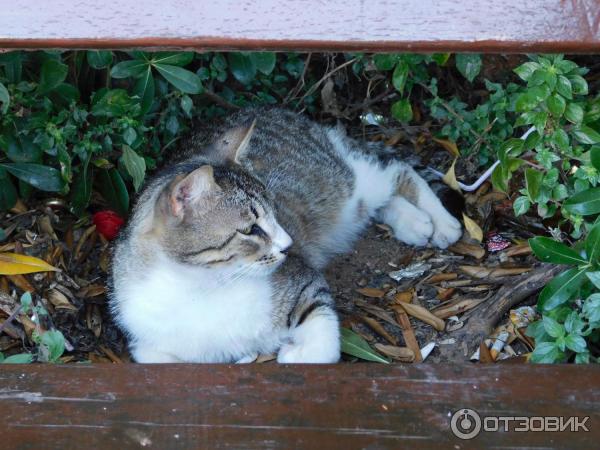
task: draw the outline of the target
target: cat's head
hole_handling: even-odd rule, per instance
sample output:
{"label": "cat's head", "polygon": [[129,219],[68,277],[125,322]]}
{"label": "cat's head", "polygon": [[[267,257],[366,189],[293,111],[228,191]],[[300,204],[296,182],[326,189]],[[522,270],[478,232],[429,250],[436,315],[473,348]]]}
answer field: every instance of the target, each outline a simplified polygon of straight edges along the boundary
{"label": "cat's head", "polygon": [[285,258],[293,240],[277,222],[273,206],[262,184],[238,167],[202,165],[191,172],[177,175],[165,186],[158,198],[155,209],[154,232],[158,237],[166,253],[181,263],[200,267],[257,273],[268,273],[275,269]]}

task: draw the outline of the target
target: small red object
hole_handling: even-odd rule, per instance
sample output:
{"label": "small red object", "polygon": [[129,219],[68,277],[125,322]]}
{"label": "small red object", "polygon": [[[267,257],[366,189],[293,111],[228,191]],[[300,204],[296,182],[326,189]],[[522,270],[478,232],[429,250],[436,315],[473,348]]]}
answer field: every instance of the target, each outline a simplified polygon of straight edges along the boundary
{"label": "small red object", "polygon": [[113,211],[107,210],[103,210],[105,211],[100,211],[94,214],[92,218],[93,222],[96,226],[97,231],[108,240],[113,240],[118,234],[120,230],[124,223],[124,219],[117,214]]}
{"label": "small red object", "polygon": [[495,252],[503,250],[510,246],[511,242],[496,232],[492,232],[487,235],[487,249],[491,252]]}

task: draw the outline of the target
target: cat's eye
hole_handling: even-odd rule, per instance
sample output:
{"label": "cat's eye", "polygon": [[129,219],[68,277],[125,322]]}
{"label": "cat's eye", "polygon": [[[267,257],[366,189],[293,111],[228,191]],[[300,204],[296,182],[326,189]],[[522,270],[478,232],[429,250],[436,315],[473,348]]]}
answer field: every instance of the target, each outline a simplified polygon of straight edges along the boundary
{"label": "cat's eye", "polygon": [[261,236],[266,236],[266,234],[264,230],[259,226],[257,224],[253,224],[252,226],[242,231],[242,234],[248,235]]}

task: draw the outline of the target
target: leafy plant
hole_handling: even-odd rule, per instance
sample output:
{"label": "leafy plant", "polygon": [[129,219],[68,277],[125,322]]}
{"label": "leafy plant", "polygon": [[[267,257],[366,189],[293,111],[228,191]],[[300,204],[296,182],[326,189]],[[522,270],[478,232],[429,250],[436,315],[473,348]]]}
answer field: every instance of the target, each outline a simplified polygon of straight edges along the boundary
{"label": "leafy plant", "polygon": [[600,337],[600,221],[591,230],[578,250],[546,237],[537,237],[530,240],[530,245],[535,254],[541,261],[569,266],[570,268],[563,272],[546,285],[540,294],[537,307],[543,314],[543,319],[528,327],[528,335],[535,338],[536,346],[531,358],[532,362],[565,362],[574,356],[575,362],[586,363],[593,359],[590,348],[598,344]]}

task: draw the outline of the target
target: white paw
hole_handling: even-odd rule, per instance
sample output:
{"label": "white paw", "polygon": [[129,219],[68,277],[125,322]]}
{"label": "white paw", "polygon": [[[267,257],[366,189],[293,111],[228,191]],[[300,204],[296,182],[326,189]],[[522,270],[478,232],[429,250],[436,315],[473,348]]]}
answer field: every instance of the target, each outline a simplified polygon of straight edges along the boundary
{"label": "white paw", "polygon": [[340,357],[340,353],[339,346],[330,346],[329,348],[325,345],[319,347],[294,344],[285,344],[280,349],[276,360],[280,363],[336,363]]}
{"label": "white paw", "polygon": [[414,208],[408,208],[403,215],[402,213],[394,226],[393,226],[395,235],[397,239],[407,244],[417,246],[425,246],[428,242],[434,231],[434,225],[431,218],[427,212]]}
{"label": "white paw", "polygon": [[433,245],[439,248],[444,249],[451,245],[460,239],[462,235],[462,227],[459,221],[444,209],[443,212],[438,213],[434,221],[434,231],[431,241]]}

